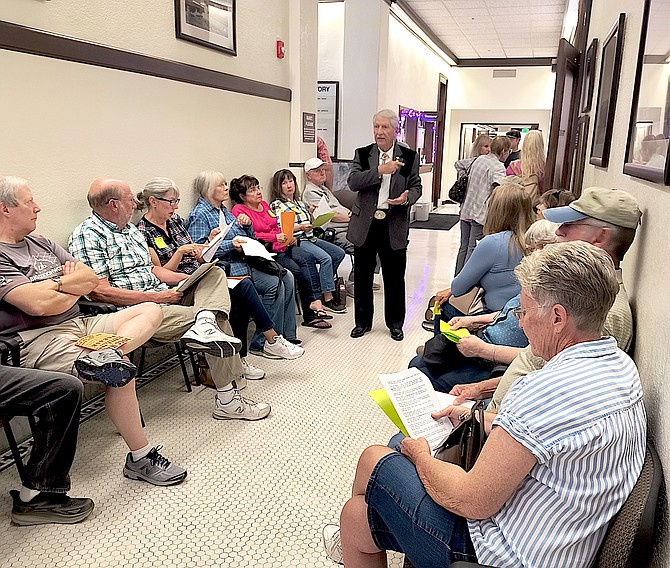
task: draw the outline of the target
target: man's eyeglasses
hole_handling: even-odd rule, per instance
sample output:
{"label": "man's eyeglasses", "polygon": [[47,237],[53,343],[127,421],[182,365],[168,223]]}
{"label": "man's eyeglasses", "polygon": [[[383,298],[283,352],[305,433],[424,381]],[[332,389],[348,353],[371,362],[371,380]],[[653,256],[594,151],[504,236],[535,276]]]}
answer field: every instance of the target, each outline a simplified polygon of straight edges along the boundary
{"label": "man's eyeglasses", "polygon": [[180,201],[180,199],[168,199],[160,197],[155,197],[155,199],[169,203],[172,206],[179,205]]}
{"label": "man's eyeglasses", "polygon": [[547,307],[547,306],[542,305],[540,306],[532,306],[527,308],[523,308],[519,307],[512,309],[513,314],[517,320],[520,320],[522,316],[525,316],[526,312],[531,309],[535,309]]}

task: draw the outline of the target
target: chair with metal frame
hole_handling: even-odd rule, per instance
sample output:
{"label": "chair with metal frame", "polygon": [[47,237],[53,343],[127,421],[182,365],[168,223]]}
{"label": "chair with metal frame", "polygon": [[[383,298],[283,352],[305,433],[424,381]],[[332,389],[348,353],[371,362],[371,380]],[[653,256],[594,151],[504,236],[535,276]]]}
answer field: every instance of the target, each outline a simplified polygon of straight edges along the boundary
{"label": "chair with metal frame", "polygon": [[[8,445],[14,459],[17,470],[22,481],[25,476],[25,467],[22,456],[18,447],[11,425],[11,419],[14,417],[2,417],[0,420],[0,425],[3,429],[7,440]],[[12,366],[19,366],[18,350],[17,352],[18,343],[10,338],[5,338],[0,336],[0,364],[7,367],[11,361]]]}

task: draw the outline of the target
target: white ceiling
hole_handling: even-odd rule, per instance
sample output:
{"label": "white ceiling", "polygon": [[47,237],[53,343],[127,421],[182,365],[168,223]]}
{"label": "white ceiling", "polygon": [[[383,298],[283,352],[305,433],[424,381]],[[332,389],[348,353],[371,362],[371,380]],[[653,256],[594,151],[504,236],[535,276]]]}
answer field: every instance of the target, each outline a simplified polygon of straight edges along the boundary
{"label": "white ceiling", "polygon": [[564,16],[570,0],[404,0],[402,4],[412,10],[423,23],[458,59],[556,57],[562,33]]}

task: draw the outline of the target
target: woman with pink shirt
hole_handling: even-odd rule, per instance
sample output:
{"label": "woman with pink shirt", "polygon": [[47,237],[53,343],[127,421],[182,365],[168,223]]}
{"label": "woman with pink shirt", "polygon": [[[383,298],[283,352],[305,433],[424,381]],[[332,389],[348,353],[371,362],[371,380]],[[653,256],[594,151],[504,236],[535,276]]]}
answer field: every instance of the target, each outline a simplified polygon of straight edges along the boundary
{"label": "woman with pink shirt", "polygon": [[236,203],[231,212],[237,217],[241,214],[247,215],[251,220],[253,231],[257,239],[270,245],[275,256],[274,260],[293,274],[297,283],[303,311],[303,326],[319,329],[327,329],[333,326],[326,320],[333,318],[324,311],[321,301],[321,290],[319,276],[314,257],[307,252],[300,249],[295,238],[282,233],[277,220],[266,201],[264,201],[258,179],[248,174],[231,180],[229,190],[231,199]]}

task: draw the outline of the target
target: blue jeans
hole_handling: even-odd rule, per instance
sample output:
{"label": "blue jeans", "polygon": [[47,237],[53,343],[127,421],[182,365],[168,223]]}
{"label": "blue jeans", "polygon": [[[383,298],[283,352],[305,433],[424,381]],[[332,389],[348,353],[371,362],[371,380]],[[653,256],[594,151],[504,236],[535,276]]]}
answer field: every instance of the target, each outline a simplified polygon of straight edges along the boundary
{"label": "blue jeans", "polygon": [[256,323],[256,331],[261,333],[269,330],[273,328],[274,324],[263,304],[250,278],[244,278],[230,291],[231,301],[231,308],[229,318],[230,323],[234,336],[241,340],[242,344],[240,352],[240,357],[246,357],[247,353],[247,331],[250,317]]}
{"label": "blue jeans", "polygon": [[287,248],[286,252],[278,253],[275,257],[275,261],[292,273],[298,289],[303,312],[303,321],[309,321],[315,319],[315,312],[308,307],[314,301],[320,299],[321,295],[321,291],[319,279],[319,272],[316,266],[315,259],[310,253],[298,246],[293,245]]}
{"label": "blue jeans", "polygon": [[426,491],[413,464],[401,454],[394,452],[381,458],[373,470],[366,490],[365,499],[368,506],[368,523],[376,546],[381,549],[403,552],[415,568],[432,568],[438,566],[448,566],[451,562],[460,561],[476,562],[476,556],[470,537],[466,519],[448,511],[433,501]]}
{"label": "blue jeans", "polygon": [[334,282],[334,278],[337,273],[338,267],[344,258],[345,254],[344,250],[335,244],[319,239],[313,242],[306,239],[300,241],[300,248],[312,255],[319,266],[319,275],[320,285],[322,292],[331,292],[335,290]]}
{"label": "blue jeans", "polygon": [[70,375],[56,372],[0,366],[0,417],[8,419],[17,416],[27,416],[33,418],[30,425],[34,441],[29,461],[26,466],[26,475],[22,482],[24,486],[35,490],[65,493],[70,489],[69,471],[75,458],[83,386],[80,380]]}
{"label": "blue jeans", "polygon": [[[265,308],[273,321],[275,330],[287,339],[296,339],[296,318],[295,295],[293,277],[287,270],[281,278],[260,271],[252,268],[252,281]],[[258,329],[250,345],[250,350],[261,351],[264,345],[265,339]]]}
{"label": "blue jeans", "polygon": [[409,368],[413,367],[418,369],[428,376],[435,390],[439,392],[449,393],[456,384],[466,384],[479,382],[490,378],[494,364],[479,358],[472,358],[472,361],[437,375],[427,366],[422,355],[418,355],[409,362]]}

